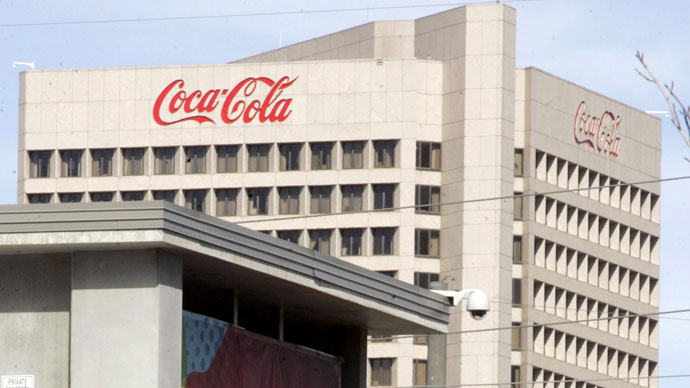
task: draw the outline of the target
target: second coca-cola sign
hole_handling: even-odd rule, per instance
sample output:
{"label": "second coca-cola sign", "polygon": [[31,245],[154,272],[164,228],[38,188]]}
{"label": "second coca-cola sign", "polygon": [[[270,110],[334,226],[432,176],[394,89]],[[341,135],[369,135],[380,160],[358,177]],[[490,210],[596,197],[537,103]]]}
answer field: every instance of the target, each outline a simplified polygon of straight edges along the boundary
{"label": "second coca-cola sign", "polygon": [[586,109],[586,105],[583,100],[577,108],[575,118],[573,130],[574,137],[576,144],[584,144],[598,152],[613,158],[617,159],[619,155],[621,139],[616,132],[621,124],[621,120],[620,116],[615,116],[612,112],[606,111],[600,116],[594,116],[587,113]]}
{"label": "second coca-cola sign", "polygon": [[[220,105],[220,110],[218,114],[223,123],[230,124],[240,120],[245,123],[249,123],[256,119],[260,122],[284,122],[292,112],[291,108],[292,98],[284,98],[281,94],[296,81],[297,77],[290,79],[287,75],[275,81],[267,77],[248,77],[238,83],[231,89],[212,89],[205,91],[199,90],[185,91],[185,80],[179,79],[173,81],[165,87],[156,99],[153,110],[153,117],[157,124],[165,126],[186,121],[195,121],[201,124],[207,122],[216,123],[212,115]],[[168,121],[164,120],[165,112],[169,112],[173,118]]]}

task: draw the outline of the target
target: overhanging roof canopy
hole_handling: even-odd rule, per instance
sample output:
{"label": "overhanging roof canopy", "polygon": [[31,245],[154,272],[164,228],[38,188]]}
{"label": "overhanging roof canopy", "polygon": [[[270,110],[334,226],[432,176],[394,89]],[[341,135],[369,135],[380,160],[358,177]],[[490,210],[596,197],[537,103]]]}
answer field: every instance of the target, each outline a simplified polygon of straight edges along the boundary
{"label": "overhanging roof canopy", "polygon": [[185,274],[193,273],[212,287],[230,286],[244,295],[283,307],[287,313],[317,322],[360,325],[368,328],[371,334],[405,334],[446,332],[449,318],[449,307],[446,298],[429,291],[300,246],[210,216],[161,201],[127,202],[22,205],[0,206],[0,254],[17,254],[125,249],[164,249],[173,251],[182,257]]}

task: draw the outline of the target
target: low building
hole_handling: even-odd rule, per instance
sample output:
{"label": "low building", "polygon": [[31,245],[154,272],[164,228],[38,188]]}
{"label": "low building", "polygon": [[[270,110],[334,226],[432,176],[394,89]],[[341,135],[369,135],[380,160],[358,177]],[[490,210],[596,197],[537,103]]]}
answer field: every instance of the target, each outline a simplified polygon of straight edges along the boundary
{"label": "low building", "polygon": [[[439,295],[328,256],[212,217],[160,201],[100,204],[22,205],[0,207],[0,372],[4,376],[32,376],[36,387],[170,387],[181,386],[203,387],[207,378],[233,379],[239,374],[272,377],[291,387],[308,386],[315,382],[329,381],[329,387],[366,387],[368,335],[445,333],[449,316],[448,301]],[[243,387],[272,387],[275,381],[259,379],[251,383],[245,379]],[[295,367],[314,366],[299,376],[301,384],[291,385]],[[221,363],[222,377],[216,376],[212,362]],[[189,380],[185,377],[207,372],[212,375]]]}

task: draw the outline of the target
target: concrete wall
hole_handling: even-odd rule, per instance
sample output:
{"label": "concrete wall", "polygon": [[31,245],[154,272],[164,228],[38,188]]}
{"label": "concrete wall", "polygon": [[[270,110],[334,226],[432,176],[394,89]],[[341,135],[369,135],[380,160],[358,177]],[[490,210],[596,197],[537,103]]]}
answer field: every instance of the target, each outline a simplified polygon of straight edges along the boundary
{"label": "concrete wall", "polygon": [[[510,195],[512,190],[512,173],[514,98],[515,9],[499,5],[466,6],[416,21],[416,55],[443,60],[443,105],[442,202],[468,200]],[[478,288],[484,290],[492,301],[491,312],[486,321],[474,322],[461,307],[455,308],[449,332],[490,327],[504,327],[510,324],[509,304],[511,292],[510,242],[512,238],[512,201],[493,201],[473,204],[441,207],[441,275],[452,289]],[[509,337],[504,330],[463,336],[458,334],[448,336],[446,384],[502,383],[509,380],[510,358]]]}
{"label": "concrete wall", "polygon": [[70,255],[2,255],[0,259],[0,324],[0,375],[35,375],[35,387],[48,387],[65,388],[69,387],[69,343],[70,317]]}
{"label": "concrete wall", "polygon": [[281,62],[286,61],[341,60],[355,59],[402,58],[414,58],[414,21],[376,21],[338,32],[262,53],[239,60],[235,63]]}
{"label": "concrete wall", "polygon": [[180,258],[152,251],[79,252],[74,255],[73,263],[72,320],[70,342],[71,353],[70,372],[70,387],[116,387],[129,386],[170,387],[180,385],[181,363],[182,266]]}

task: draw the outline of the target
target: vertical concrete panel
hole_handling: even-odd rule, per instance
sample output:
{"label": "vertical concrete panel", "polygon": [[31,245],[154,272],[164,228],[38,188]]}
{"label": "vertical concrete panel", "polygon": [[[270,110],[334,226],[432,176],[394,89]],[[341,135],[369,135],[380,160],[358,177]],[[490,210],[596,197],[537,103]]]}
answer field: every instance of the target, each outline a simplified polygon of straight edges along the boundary
{"label": "vertical concrete panel", "polygon": [[159,387],[169,387],[179,385],[181,358],[181,318],[182,306],[181,283],[182,272],[180,259],[169,255],[159,255],[155,250],[143,251],[81,252],[74,255],[72,266],[72,306],[70,384],[71,388],[136,386]]}
{"label": "vertical concrete panel", "polygon": [[[513,192],[514,112],[515,70],[514,66],[515,38],[514,9],[501,5],[469,5],[460,11],[431,16],[417,21],[417,34],[430,37],[417,42],[416,53],[431,52],[432,57],[444,60],[443,144],[442,157],[442,200],[467,200],[509,195]],[[484,321],[478,322],[471,319],[462,307],[453,308],[448,332],[511,325],[510,312],[512,268],[512,201],[505,200],[442,207],[441,256],[441,278],[446,280],[450,288],[478,288],[486,291],[493,303],[491,312]],[[510,331],[494,331],[462,335],[450,334],[447,338],[447,384],[499,383],[510,380]],[[422,47],[424,41],[435,42],[435,46]]]}
{"label": "vertical concrete panel", "polygon": [[68,380],[70,308],[70,287],[69,256],[54,255],[18,256],[0,256],[0,325],[0,375],[35,375],[35,387],[45,387],[66,388],[70,385]]}

